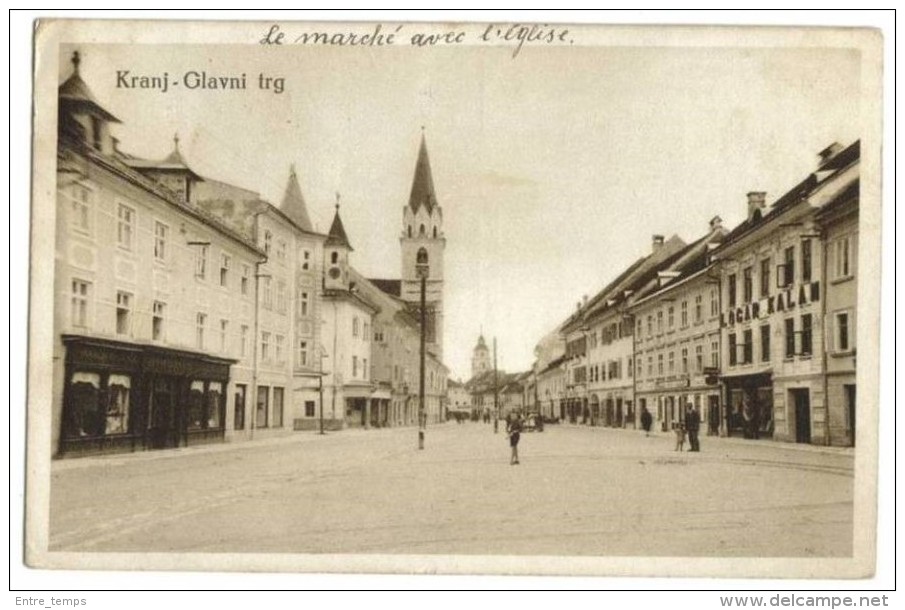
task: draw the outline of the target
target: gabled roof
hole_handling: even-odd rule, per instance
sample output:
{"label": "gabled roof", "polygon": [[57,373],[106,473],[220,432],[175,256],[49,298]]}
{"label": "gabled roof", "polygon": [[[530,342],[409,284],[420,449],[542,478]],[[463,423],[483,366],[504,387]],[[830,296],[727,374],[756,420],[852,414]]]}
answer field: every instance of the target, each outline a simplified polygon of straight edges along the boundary
{"label": "gabled roof", "polygon": [[307,209],[298,180],[294,165],[290,167],[290,172],[284,196],[280,206],[281,210],[300,227],[307,231],[313,231],[313,227],[308,214]]}
{"label": "gabled roof", "polygon": [[174,147],[172,151],[168,156],[161,160],[151,160],[130,156],[123,157],[123,162],[131,167],[140,171],[145,170],[153,170],[169,172],[183,172],[187,174],[195,181],[203,181],[204,179],[190,168],[181,154],[179,147],[179,138],[178,133],[173,137]]}
{"label": "gabled roof", "polygon": [[412,212],[417,212],[420,206],[424,205],[429,213],[433,212],[434,207],[438,206],[432,175],[425,137],[423,132],[410,195],[409,204]]}
{"label": "gabled roof", "polygon": [[349,249],[350,251],[353,250],[347,237],[339,212],[339,202],[336,205],[336,212],[325,243],[326,246],[342,246]]}
{"label": "gabled roof", "polygon": [[383,292],[389,295],[397,298],[401,296],[401,280],[395,279],[380,279],[368,278],[369,283],[370,282]]}
{"label": "gabled roof", "polygon": [[[710,244],[721,243],[728,231],[720,227],[709,231],[706,235],[691,243],[640,279],[641,283],[634,294],[634,300],[639,301],[650,295],[655,294],[672,286],[706,268],[710,261]],[[673,273],[667,284],[661,285],[658,279],[659,274],[665,271]]]}
{"label": "gabled roof", "polygon": [[80,76],[79,71],[80,58],[79,51],[74,51],[71,60],[73,67],[73,73],[58,87],[58,93],[61,103],[93,113],[110,122],[121,122],[97,102],[92,92]]}

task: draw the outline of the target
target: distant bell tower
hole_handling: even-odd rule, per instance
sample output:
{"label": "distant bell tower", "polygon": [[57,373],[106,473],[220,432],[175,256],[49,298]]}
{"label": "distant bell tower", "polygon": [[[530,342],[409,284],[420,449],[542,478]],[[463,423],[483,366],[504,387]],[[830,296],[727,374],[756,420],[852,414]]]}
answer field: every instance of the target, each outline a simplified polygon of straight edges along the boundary
{"label": "distant bell tower", "polygon": [[429,271],[426,287],[426,299],[428,308],[426,324],[426,334],[427,350],[442,360],[443,356],[443,291],[444,253],[446,241],[443,231],[443,214],[436,195],[423,127],[422,134],[409,201],[403,212],[403,232],[401,237],[402,272],[401,298],[416,309],[420,303],[420,281],[415,267],[421,253],[422,261],[426,255]]}
{"label": "distant bell tower", "polygon": [[472,376],[473,378],[492,369],[490,354],[482,333],[479,337],[478,342],[473,351],[472,364]]}

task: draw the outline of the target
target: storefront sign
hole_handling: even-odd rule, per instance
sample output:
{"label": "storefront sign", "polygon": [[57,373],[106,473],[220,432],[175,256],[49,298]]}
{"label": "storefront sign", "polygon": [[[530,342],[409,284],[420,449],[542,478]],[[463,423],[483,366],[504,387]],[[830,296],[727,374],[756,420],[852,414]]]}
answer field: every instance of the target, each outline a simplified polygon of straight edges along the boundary
{"label": "storefront sign", "polygon": [[797,306],[819,301],[820,295],[820,289],[819,282],[811,282],[799,286],[798,290],[791,288],[772,296],[734,308],[721,315],[721,327],[732,326],[737,323],[741,323],[760,318],[762,313],[766,315],[792,310]]}

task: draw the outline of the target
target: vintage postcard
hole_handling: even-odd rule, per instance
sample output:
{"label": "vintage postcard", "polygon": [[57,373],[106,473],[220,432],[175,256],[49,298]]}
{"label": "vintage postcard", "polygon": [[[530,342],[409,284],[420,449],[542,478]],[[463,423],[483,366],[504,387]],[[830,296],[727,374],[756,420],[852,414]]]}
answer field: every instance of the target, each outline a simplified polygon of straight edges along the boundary
{"label": "vintage postcard", "polygon": [[881,116],[882,35],[858,28],[626,27],[533,23],[364,23],[47,20],[36,23],[27,477],[26,564],[35,568],[864,579],[876,562]]}

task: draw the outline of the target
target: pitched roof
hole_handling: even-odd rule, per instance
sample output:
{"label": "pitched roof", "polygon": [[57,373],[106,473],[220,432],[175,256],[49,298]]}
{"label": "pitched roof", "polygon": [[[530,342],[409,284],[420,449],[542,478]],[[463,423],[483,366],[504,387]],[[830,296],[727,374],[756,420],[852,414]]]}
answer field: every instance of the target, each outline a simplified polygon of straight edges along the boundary
{"label": "pitched roof", "polygon": [[84,108],[97,114],[107,121],[120,122],[117,118],[99,104],[88,86],[80,77],[79,72],[80,57],[79,52],[75,51],[72,56],[71,60],[73,67],[73,73],[59,86],[58,93],[61,102],[72,106]]}
{"label": "pitched roof", "polygon": [[395,279],[381,279],[367,278],[369,282],[370,282],[383,292],[391,296],[397,297],[401,297],[401,280]]}
{"label": "pitched roof", "polygon": [[336,212],[325,243],[326,246],[334,246],[338,245],[346,247],[351,251],[353,249],[348,240],[339,212],[339,205],[337,202],[336,207]]}
{"label": "pitched roof", "polygon": [[283,199],[280,205],[281,210],[297,224],[298,226],[307,231],[313,231],[313,226],[310,220],[294,166],[293,164],[290,169],[289,177]]}
{"label": "pitched roof", "polygon": [[435,206],[438,206],[432,175],[425,137],[423,132],[409,200],[409,205],[413,212],[417,212],[420,206],[423,205],[427,208],[428,213],[432,213]]}
{"label": "pitched roof", "polygon": [[190,168],[180,152],[179,145],[179,137],[177,132],[173,137],[174,147],[171,153],[161,160],[151,160],[130,156],[123,156],[123,162],[131,167],[140,171],[150,169],[162,171],[184,172],[197,181],[203,181],[204,179]]}

